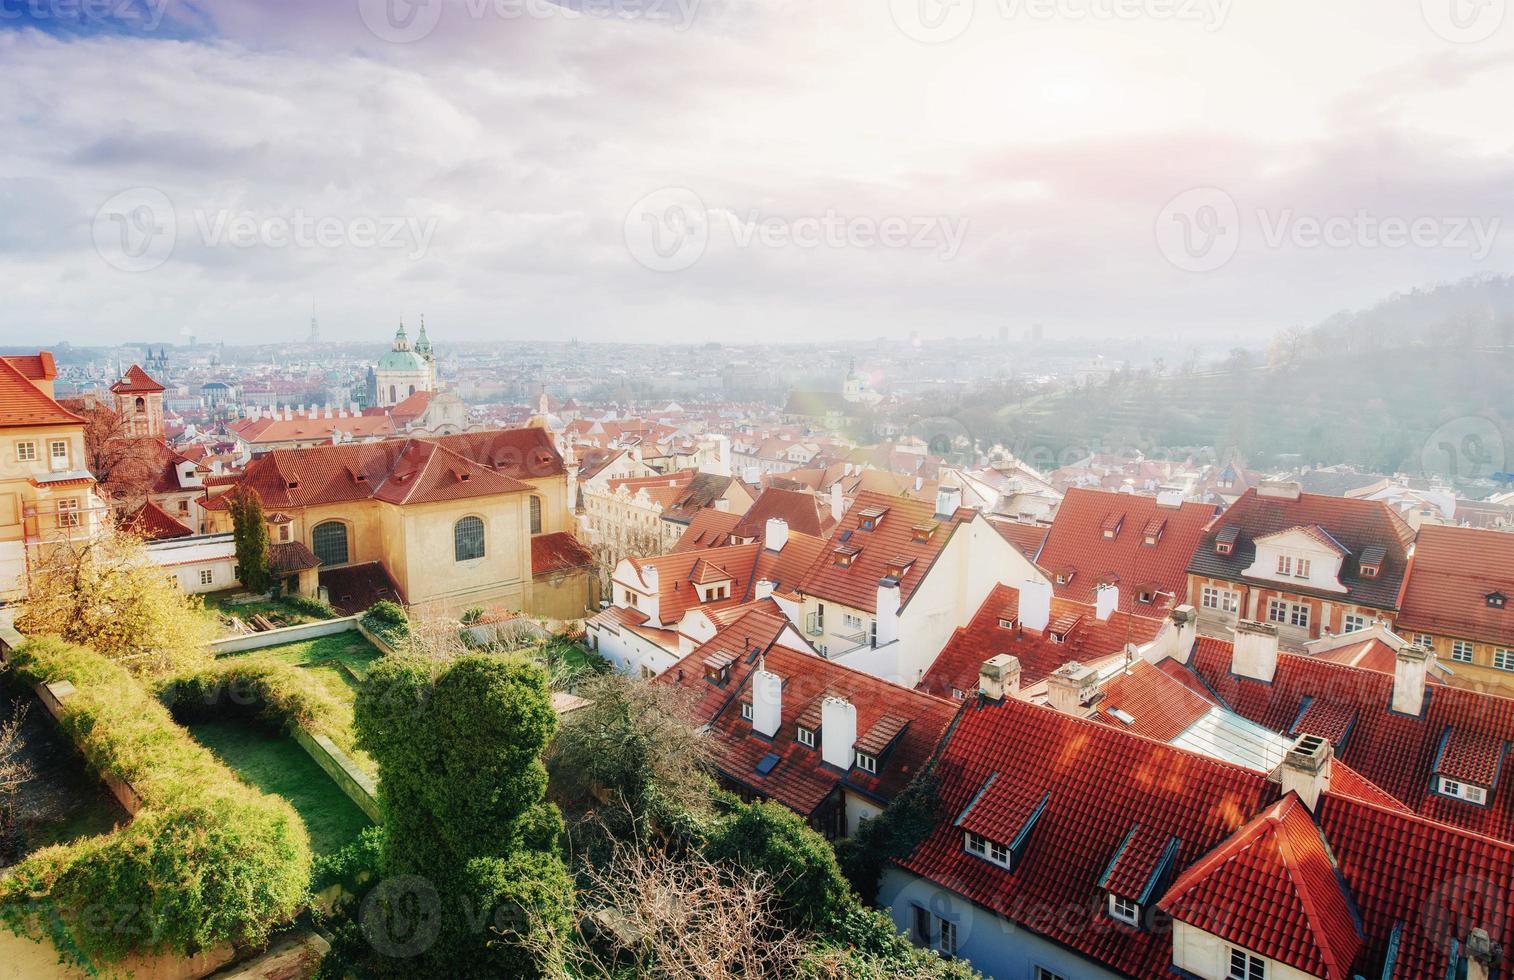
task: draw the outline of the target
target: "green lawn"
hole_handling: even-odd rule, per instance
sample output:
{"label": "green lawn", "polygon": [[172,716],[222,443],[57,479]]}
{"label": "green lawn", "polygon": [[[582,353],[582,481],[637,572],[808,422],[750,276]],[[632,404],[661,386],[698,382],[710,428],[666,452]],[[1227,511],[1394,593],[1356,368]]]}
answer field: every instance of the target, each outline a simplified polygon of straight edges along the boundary
{"label": "green lawn", "polygon": [[351,842],[370,822],[365,814],[343,794],[336,784],[292,738],[269,734],[253,725],[240,722],[206,722],[188,726],[191,734],[245,781],[258,789],[287,799],[305,822],[315,854],[329,854]]}
{"label": "green lawn", "polygon": [[365,677],[371,664],[383,655],[359,633],[353,630],[307,640],[293,642],[232,655],[268,657],[308,669],[315,676],[336,696],[349,704],[353,703],[357,681]]}

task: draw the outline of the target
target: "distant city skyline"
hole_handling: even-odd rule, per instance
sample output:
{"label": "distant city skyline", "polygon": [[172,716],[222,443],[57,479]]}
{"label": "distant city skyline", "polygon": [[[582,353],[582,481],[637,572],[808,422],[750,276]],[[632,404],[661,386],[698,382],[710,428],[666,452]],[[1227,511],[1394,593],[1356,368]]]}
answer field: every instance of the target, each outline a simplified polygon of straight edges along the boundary
{"label": "distant city skyline", "polygon": [[314,302],[323,339],[353,342],[423,311],[455,341],[578,336],[579,340],[824,339],[1020,335],[1039,322],[1051,337],[1222,336],[1246,343],[1414,288],[1509,268],[1510,145],[1495,124],[1514,79],[1514,24],[1484,19],[1504,4],[1483,4],[1471,22],[1448,17],[1449,0],[1389,6],[1354,0],[1329,5],[989,0],[739,4],[732,0],[616,0],[571,10],[539,0],[499,3],[421,0],[402,24],[384,3],[133,0],[89,16],[40,0],[0,17],[0,49],[11,93],[1,114],[0,271],[8,290],[0,330],[85,344],[192,334],[202,342],[304,339]]}

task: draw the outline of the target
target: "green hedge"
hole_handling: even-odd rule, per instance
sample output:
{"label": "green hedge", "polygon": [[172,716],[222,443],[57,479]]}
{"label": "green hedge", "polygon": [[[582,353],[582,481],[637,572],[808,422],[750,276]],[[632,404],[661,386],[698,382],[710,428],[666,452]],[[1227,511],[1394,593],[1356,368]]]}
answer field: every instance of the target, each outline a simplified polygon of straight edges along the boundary
{"label": "green hedge", "polygon": [[401,650],[409,637],[409,620],[404,608],[391,600],[379,600],[361,616],[362,625],[395,650]]}
{"label": "green hedge", "polygon": [[299,911],[307,897],[312,858],[304,825],[288,802],[247,787],[173,721],[168,711],[130,673],[95,652],[50,638],[28,641],[14,661],[18,676],[29,683],[69,680],[77,690],[63,704],[61,724],[95,772],[128,782],[144,804],[133,820],[113,833],[41,850],[14,868],[14,875],[0,882],[0,924],[23,936],[52,939],[63,957],[91,970],[136,953],[197,953],[221,942],[258,943]]}
{"label": "green hedge", "polygon": [[167,679],[159,684],[158,698],[178,720],[188,722],[226,717],[228,713],[241,712],[283,732],[291,733],[298,728],[328,737],[345,752],[354,756],[353,708],[332,694],[310,671],[286,662],[254,654],[220,659],[203,667]]}

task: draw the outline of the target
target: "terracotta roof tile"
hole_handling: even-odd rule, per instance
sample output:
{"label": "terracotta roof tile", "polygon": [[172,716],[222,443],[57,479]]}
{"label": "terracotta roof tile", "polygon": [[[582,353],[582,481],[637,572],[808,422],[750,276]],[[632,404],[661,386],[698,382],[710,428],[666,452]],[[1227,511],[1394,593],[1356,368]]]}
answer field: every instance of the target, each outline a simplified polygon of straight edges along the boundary
{"label": "terracotta roof tile", "polygon": [[[1036,562],[1054,573],[1070,567],[1077,570],[1071,581],[1053,586],[1057,596],[1091,604],[1099,581],[1113,576],[1120,589],[1120,610],[1140,609],[1136,593],[1141,586],[1169,595],[1158,597],[1157,609],[1174,605],[1171,595],[1185,596],[1188,564],[1215,510],[1212,505],[1185,502],[1176,507],[1165,507],[1152,497],[1075,488],[1067,491]],[[1147,545],[1142,529],[1156,519],[1166,520],[1165,526],[1154,545]],[[1119,530],[1112,539],[1105,536],[1105,527],[1117,518]]]}
{"label": "terracotta roof tile", "polygon": [[569,531],[534,535],[531,540],[532,573],[537,576],[559,571],[593,565],[593,555]]}
{"label": "terracotta roof tile", "polygon": [[137,364],[133,364],[125,373],[123,378],[111,385],[110,391],[119,394],[141,394],[163,392],[165,388],[150,376]]}
{"label": "terracotta roof tile", "polygon": [[732,543],[732,532],[743,518],[739,515],[710,508],[706,508],[695,514],[686,530],[672,550],[673,553],[695,550],[724,547]]}
{"label": "terracotta roof tile", "polygon": [[0,358],[0,428],[83,424],[83,419],[65,409],[40,389],[8,358]]}
{"label": "terracotta roof tile", "polygon": [[[1424,632],[1505,645],[1514,649],[1514,534],[1466,528],[1426,525],[1419,531],[1397,621],[1399,630]],[[1503,594],[1507,599],[1502,608],[1490,606],[1486,597],[1491,593]]]}
{"label": "terracotta roof tile", "polygon": [[769,486],[760,494],[735,526],[733,533],[736,537],[760,540],[764,537],[767,520],[774,518],[783,519],[791,530],[818,537],[826,536],[836,522],[831,518],[829,502],[811,493]]}
{"label": "terracotta roof tile", "polygon": [[[900,605],[907,602],[959,524],[975,515],[967,510],[940,520],[937,530],[924,542],[915,540],[915,525],[937,523],[934,501],[913,500],[866,491],[858,495],[840,523],[832,531],[823,559],[817,561],[798,587],[803,593],[865,611],[875,611],[878,585],[886,573],[889,560],[901,554],[916,560],[900,581]],[[860,553],[848,567],[841,567],[828,558],[837,547],[860,549]],[[864,513],[870,509],[887,511],[871,530],[864,528]]]}
{"label": "terracotta roof tile", "polygon": [[122,527],[146,540],[163,540],[189,536],[193,534],[193,530],[163,510],[156,504],[149,500],[126,518],[122,523]]}

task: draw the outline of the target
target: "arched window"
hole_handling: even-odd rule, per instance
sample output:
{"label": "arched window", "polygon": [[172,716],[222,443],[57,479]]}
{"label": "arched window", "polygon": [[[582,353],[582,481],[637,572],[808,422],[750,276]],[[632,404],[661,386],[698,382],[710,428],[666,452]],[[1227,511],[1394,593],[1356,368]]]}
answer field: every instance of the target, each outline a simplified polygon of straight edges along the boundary
{"label": "arched window", "polygon": [[485,534],[483,520],[474,516],[468,516],[460,519],[454,526],[454,544],[455,560],[459,562],[481,558],[485,555]]}
{"label": "arched window", "polygon": [[416,388],[413,384],[408,386],[408,394],[413,396],[416,392]]}
{"label": "arched window", "polygon": [[397,389],[395,385],[391,384],[389,390],[389,401],[392,403],[397,401]]}
{"label": "arched window", "polygon": [[146,412],[146,403],[144,397],[138,396],[135,400],[135,411],[140,414]]}
{"label": "arched window", "polygon": [[317,558],[326,566],[344,565],[349,562],[348,533],[346,525],[339,521],[327,521],[315,526],[312,532],[312,550]]}
{"label": "arched window", "polygon": [[530,529],[530,533],[534,535],[542,533],[542,511],[541,498],[533,495],[529,499]]}

